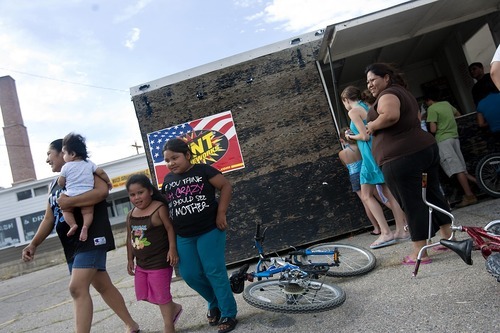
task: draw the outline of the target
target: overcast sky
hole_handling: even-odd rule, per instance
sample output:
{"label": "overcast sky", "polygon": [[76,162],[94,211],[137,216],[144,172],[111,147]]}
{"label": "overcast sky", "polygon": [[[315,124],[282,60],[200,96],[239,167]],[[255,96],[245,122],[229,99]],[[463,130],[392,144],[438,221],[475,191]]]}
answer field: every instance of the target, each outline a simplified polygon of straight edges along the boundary
{"label": "overcast sky", "polygon": [[[86,137],[91,159],[97,164],[108,162],[136,154],[136,150],[131,146],[136,141],[143,145],[129,90],[132,87],[205,64],[326,27],[333,24],[402,3],[407,1],[385,0],[202,0],[0,0],[0,76],[10,76],[15,80],[24,122],[28,132],[37,178],[41,179],[54,176],[45,161],[48,143],[70,132],[79,133]],[[0,187],[11,187],[12,180],[3,130],[0,134]]]}

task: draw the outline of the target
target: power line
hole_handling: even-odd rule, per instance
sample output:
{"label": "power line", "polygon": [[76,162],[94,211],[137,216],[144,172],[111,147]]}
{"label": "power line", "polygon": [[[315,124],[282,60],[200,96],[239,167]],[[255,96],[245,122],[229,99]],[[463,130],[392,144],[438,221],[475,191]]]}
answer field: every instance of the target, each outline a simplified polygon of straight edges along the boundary
{"label": "power line", "polygon": [[65,83],[93,88],[99,89],[116,91],[121,92],[130,92],[127,90],[125,90],[113,88],[104,87],[100,86],[92,85],[81,83],[64,80],[49,77],[25,72],[13,70],[11,69],[0,67],[0,69],[13,72],[16,73],[35,77],[45,79],[51,80],[63,83]]}

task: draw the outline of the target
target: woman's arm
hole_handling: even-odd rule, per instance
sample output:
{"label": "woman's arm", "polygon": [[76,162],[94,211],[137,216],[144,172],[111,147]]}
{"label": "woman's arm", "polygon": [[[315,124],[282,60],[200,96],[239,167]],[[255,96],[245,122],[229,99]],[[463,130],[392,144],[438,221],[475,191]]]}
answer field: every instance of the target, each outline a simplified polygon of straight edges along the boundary
{"label": "woman's arm", "polygon": [[29,245],[24,248],[22,252],[22,259],[25,261],[31,261],[34,257],[37,247],[49,236],[52,231],[54,227],[55,218],[49,203],[47,205],[44,217],[38,228],[36,233]]}
{"label": "woman's arm", "polygon": [[223,230],[227,229],[227,224],[226,215],[232,195],[232,186],[228,180],[221,174],[217,174],[216,176],[212,177],[209,181],[214,187],[220,190],[220,195],[218,207],[216,223],[218,229]]}
{"label": "woman's arm", "polygon": [[363,120],[364,120],[362,112],[366,115],[366,111],[360,108],[354,108],[349,111],[348,115],[350,119],[351,119],[359,133],[360,134],[352,135],[348,135],[348,139],[353,139],[357,141],[369,141],[370,137],[366,130],[366,127]]}
{"label": "woman's arm", "polygon": [[399,99],[395,95],[391,94],[385,94],[379,98],[377,109],[379,115],[376,119],[372,121],[367,124],[367,132],[372,135],[378,130],[383,129],[389,127],[393,125],[399,120],[400,116],[400,109],[401,105]]}
{"label": "woman's arm", "polygon": [[61,209],[65,210],[70,208],[79,207],[92,206],[106,199],[108,195],[108,186],[105,181],[96,175],[94,175],[94,189],[77,196],[69,197],[65,195],[61,195],[58,200],[58,203]]}

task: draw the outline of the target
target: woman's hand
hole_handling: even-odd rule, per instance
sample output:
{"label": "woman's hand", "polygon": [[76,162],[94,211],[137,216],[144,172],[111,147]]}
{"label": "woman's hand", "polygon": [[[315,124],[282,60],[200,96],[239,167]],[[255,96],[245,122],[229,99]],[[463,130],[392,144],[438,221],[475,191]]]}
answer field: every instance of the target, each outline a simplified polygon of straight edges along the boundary
{"label": "woman's hand", "polygon": [[63,211],[68,209],[73,208],[70,204],[70,199],[66,194],[62,193],[57,200],[57,202],[59,206]]}
{"label": "woman's hand", "polygon": [[370,135],[374,135],[375,131],[373,124],[373,121],[372,123],[371,121],[367,123],[366,128],[366,132]]}
{"label": "woman's hand", "polygon": [[36,246],[35,246],[30,243],[29,245],[25,247],[22,251],[22,259],[24,262],[28,262],[34,259],[34,257],[36,250]]}

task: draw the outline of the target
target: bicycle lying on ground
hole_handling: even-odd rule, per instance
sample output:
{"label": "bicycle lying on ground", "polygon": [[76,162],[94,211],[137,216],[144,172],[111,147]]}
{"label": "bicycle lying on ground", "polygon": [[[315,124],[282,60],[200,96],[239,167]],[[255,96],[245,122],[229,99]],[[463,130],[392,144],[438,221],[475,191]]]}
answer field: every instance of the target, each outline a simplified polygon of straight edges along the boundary
{"label": "bicycle lying on ground", "polygon": [[[325,282],[326,276],[332,276],[343,277],[359,275],[369,272],[375,267],[376,261],[375,257],[370,251],[354,245],[335,243],[325,243],[316,245],[306,249],[289,251],[286,256],[269,255],[264,252],[263,245],[267,228],[261,233],[259,222],[257,225],[254,240],[259,256],[255,271],[247,272],[250,264],[246,264],[230,275],[231,288],[234,293],[243,293],[244,300],[251,305],[258,308],[275,312],[290,313],[309,313],[330,310],[343,304],[346,298],[345,292],[338,286]],[[245,289],[245,281],[251,282]]]}
{"label": "bicycle lying on ground", "polygon": [[[413,276],[417,275],[423,254],[429,248],[440,245],[452,250],[459,255],[466,264],[473,265],[472,256],[472,250],[480,250],[483,256],[486,260],[486,268],[489,273],[496,277],[498,282],[500,282],[500,220],[495,220],[488,223],[485,227],[465,226],[456,224],[454,216],[449,212],[439,207],[434,205],[426,200],[427,174],[423,174],[422,181],[422,196],[423,200],[429,207],[429,242],[431,237],[432,211],[436,210],[451,217],[451,226],[452,234],[450,239],[442,239],[438,242],[424,246],[419,252],[414,269]],[[455,235],[457,231],[466,232],[471,238],[459,241],[455,240]]]}

